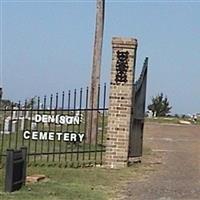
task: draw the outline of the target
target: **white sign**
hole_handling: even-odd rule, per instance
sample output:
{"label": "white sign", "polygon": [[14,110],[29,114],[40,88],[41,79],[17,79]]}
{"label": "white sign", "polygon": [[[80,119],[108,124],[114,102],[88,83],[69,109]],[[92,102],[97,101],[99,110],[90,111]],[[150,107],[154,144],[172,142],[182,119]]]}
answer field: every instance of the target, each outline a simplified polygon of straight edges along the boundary
{"label": "white sign", "polygon": [[52,141],[56,140],[61,141],[61,140],[67,142],[82,142],[84,138],[85,134],[83,133],[77,133],[59,132],[51,132],[43,131],[30,131],[26,130],[28,131],[24,131],[23,135],[24,139],[29,140],[27,139],[38,140],[45,140]]}
{"label": "white sign", "polygon": [[42,122],[43,123],[51,123],[62,124],[62,125],[66,124],[71,125],[80,124],[81,120],[81,116],[79,115],[72,116],[64,115],[49,115],[45,114],[41,115],[40,114],[36,114],[35,117],[35,122],[38,123]]}

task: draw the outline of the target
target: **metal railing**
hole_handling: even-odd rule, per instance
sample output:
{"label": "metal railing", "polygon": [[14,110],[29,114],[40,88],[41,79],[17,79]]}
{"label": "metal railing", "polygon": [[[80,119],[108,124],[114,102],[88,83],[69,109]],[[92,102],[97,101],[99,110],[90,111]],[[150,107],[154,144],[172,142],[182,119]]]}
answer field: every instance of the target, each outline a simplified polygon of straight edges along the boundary
{"label": "metal railing", "polygon": [[[6,155],[6,150],[11,148],[16,149],[20,146],[26,146],[28,150],[27,154],[28,156],[27,160],[29,164],[32,163],[42,164],[49,163],[58,163],[67,166],[102,164],[104,152],[105,152],[105,139],[107,118],[106,97],[106,85],[104,85],[102,89],[98,87],[99,96],[97,100],[97,108],[89,108],[89,90],[88,88],[64,92],[60,96],[57,92],[56,95],[44,96],[43,98],[37,97],[27,100],[23,103],[13,104],[6,107],[2,105],[0,109],[0,164],[4,164],[4,158]],[[87,131],[88,123],[95,123],[87,119],[88,114],[93,115],[97,115],[96,125],[97,125],[96,133],[89,132]],[[95,134],[95,140],[91,140],[93,134]]]}

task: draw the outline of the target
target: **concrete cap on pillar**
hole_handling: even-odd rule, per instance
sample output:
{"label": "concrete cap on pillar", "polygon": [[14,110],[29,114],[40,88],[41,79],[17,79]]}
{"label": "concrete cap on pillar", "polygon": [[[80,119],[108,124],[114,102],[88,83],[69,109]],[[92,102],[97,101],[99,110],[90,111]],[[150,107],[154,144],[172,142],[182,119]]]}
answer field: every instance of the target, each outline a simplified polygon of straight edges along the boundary
{"label": "concrete cap on pillar", "polygon": [[116,37],[113,37],[112,40],[112,44],[115,49],[115,47],[118,48],[124,48],[124,47],[133,49],[137,47],[138,44],[137,39],[133,38]]}

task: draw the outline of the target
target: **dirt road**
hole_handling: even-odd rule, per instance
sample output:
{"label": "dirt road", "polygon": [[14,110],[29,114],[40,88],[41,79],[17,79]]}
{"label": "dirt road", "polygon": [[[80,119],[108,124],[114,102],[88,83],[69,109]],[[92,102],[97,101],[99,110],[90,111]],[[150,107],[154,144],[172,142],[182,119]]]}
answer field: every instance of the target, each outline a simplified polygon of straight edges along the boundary
{"label": "dirt road", "polygon": [[130,200],[200,200],[200,126],[167,125],[155,124],[146,124],[145,128],[144,137],[144,141],[145,145],[150,147],[153,151],[152,161],[156,159],[161,159],[155,162],[161,163],[148,177],[139,181],[135,180],[131,180],[126,186],[123,199]]}

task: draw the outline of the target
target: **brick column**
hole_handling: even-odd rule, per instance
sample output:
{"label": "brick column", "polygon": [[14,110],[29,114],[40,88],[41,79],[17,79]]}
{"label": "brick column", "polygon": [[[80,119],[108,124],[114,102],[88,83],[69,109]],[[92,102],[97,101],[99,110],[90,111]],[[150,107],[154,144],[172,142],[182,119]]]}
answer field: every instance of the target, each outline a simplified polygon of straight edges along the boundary
{"label": "brick column", "polygon": [[128,154],[129,138],[131,115],[131,109],[133,101],[133,88],[135,69],[135,65],[137,44],[137,40],[132,38],[122,38],[114,37],[112,40],[112,57],[111,80],[110,84],[109,105],[108,123],[107,136],[106,153],[105,164],[107,167],[114,168],[119,168],[127,166],[128,160]]}

